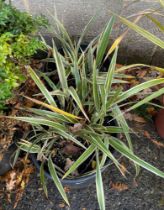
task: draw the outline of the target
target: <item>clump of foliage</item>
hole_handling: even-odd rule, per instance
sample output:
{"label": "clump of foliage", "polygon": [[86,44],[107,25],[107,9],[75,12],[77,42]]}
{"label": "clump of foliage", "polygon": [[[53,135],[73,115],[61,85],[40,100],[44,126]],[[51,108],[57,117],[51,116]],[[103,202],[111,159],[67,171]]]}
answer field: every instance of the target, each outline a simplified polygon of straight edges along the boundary
{"label": "clump of foliage", "polygon": [[[44,166],[47,166],[54,182],[66,203],[69,205],[68,199],[62,185],[61,178],[74,179],[74,172],[78,170],[79,166],[93,156],[96,163],[92,171],[88,171],[80,175],[84,176],[90,174],[96,173],[96,182],[98,202],[101,210],[105,210],[105,198],[101,173],[101,169],[106,166],[106,160],[110,158],[123,175],[125,175],[119,162],[110,150],[111,147],[134,163],[136,170],[138,176],[140,166],[157,175],[164,178],[164,173],[148,163],[141,159],[134,153],[130,133],[130,129],[122,112],[121,108],[127,111],[133,110],[164,93],[164,87],[156,91],[142,99],[132,104],[126,101],[145,89],[164,83],[164,78],[159,78],[150,80],[137,85],[127,90],[119,89],[119,85],[126,82],[126,74],[119,73],[127,67],[117,69],[116,64],[118,48],[115,48],[111,61],[107,67],[107,71],[105,73],[103,67],[106,57],[106,53],[109,43],[109,38],[114,22],[113,16],[102,33],[98,37],[91,41],[85,49],[81,49],[81,42],[87,27],[85,29],[77,43],[72,41],[64,26],[56,19],[57,28],[59,32],[58,38],[62,47],[62,51],[57,49],[55,42],[53,42],[53,47],[47,46],[54,57],[48,60],[56,64],[54,71],[49,74],[37,72],[28,67],[29,73],[42,93],[38,94],[44,98],[44,102],[33,98],[28,98],[39,106],[36,108],[28,108],[29,116],[25,117],[18,117],[15,119],[27,122],[33,125],[34,132],[32,138],[31,136],[26,140],[20,141],[19,145],[21,149],[29,153],[35,153],[41,162],[40,172],[40,176],[44,191],[48,193],[45,183],[44,170]],[[80,148],[82,152],[76,160],[73,160],[73,164],[66,170],[53,162],[54,158],[58,158],[57,154],[60,149],[56,148],[58,143],[62,145],[64,140],[67,144],[71,143]],[[119,133],[125,136],[125,141],[122,141],[118,136],[114,136],[113,134]],[[117,123],[115,125],[111,123],[114,119]],[[107,118],[109,122],[105,124]]]}
{"label": "clump of foliage", "polygon": [[36,53],[38,49],[43,49],[43,44],[38,38],[30,36],[35,34],[39,28],[39,27],[46,26],[47,22],[45,18],[41,16],[33,17],[29,14],[25,12],[22,12],[15,8],[10,4],[5,3],[4,1],[0,0],[0,110],[4,107],[5,100],[9,98],[12,94],[12,90],[17,87],[18,87],[25,78],[23,74],[24,66],[25,64],[29,64],[29,58]]}
{"label": "clump of foliage", "polygon": [[29,34],[37,32],[38,28],[38,27],[47,25],[47,20],[42,16],[38,16],[34,17],[26,12],[21,11],[17,9],[10,4],[5,3],[5,1],[1,0],[0,1],[0,34],[2,34],[8,32],[17,35],[22,33],[26,35]]}

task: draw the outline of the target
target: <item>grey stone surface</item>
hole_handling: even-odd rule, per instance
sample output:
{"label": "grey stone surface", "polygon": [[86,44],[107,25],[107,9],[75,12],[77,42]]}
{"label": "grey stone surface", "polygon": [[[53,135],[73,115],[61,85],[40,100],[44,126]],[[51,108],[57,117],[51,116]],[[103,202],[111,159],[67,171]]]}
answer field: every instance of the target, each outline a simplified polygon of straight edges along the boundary
{"label": "grey stone surface", "polygon": [[29,11],[33,14],[43,14],[47,16],[52,24],[53,24],[53,17],[52,17],[56,12],[59,18],[64,24],[67,28],[71,35],[76,36],[80,34],[82,30],[91,18],[93,16],[97,13],[97,18],[92,27],[88,35],[93,37],[99,33],[107,20],[109,19],[109,10],[112,10],[116,12],[120,12],[122,8],[122,0],[13,0],[13,2],[18,8],[23,9]]}
{"label": "grey stone surface", "polygon": [[[72,36],[78,37],[84,27],[88,22],[93,15],[97,13],[98,15],[96,21],[92,25],[85,39],[89,40],[99,34],[105,24],[110,18],[110,14],[109,10],[111,10],[126,17],[133,16],[139,12],[148,9],[157,9],[161,6],[157,1],[153,0],[140,0],[136,1],[132,0],[124,0],[122,3],[122,0],[43,0],[11,0],[18,8],[30,11],[33,14],[43,14],[47,16],[53,25],[53,20],[52,15],[56,12]],[[130,30],[126,37],[121,44],[120,49],[119,57],[119,61],[125,63],[130,63],[137,62],[157,65],[164,66],[164,54],[163,50],[151,43],[144,38],[134,32]],[[138,24],[148,30],[162,39],[164,39],[163,33],[159,31],[155,25],[149,20],[145,17],[143,17]],[[126,27],[118,23],[113,32],[111,39],[114,39],[125,30]],[[158,17],[160,21],[164,24],[164,17]],[[53,35],[44,31],[43,34],[46,35],[51,36]],[[131,20],[135,20],[135,17],[132,17]],[[163,10],[160,12],[164,12]]]}
{"label": "grey stone surface", "polygon": [[[139,62],[162,66],[164,66],[164,52],[161,48],[157,47],[149,41],[144,38],[138,34],[131,30],[130,30],[127,35],[125,39],[123,41],[121,46],[120,53],[122,57],[121,58],[125,63],[129,62],[133,63],[134,62]],[[164,11],[164,10],[159,7],[161,6],[160,5],[157,1],[152,0],[140,1],[135,1],[137,2],[132,4],[132,0],[131,1],[127,0],[128,1],[124,1],[125,8],[122,14],[126,17],[131,16],[137,14],[137,13],[148,9],[152,9],[154,10],[159,8],[162,15]],[[149,19],[145,17],[143,17],[137,24],[155,35],[163,40],[164,40],[164,33],[160,32],[158,28]],[[163,24],[164,24],[164,17],[153,15],[155,17]],[[124,32],[124,27],[120,27],[119,32],[121,34],[123,30]],[[134,17],[130,19],[132,20],[136,19]],[[125,6],[125,4],[128,5],[130,6]]]}

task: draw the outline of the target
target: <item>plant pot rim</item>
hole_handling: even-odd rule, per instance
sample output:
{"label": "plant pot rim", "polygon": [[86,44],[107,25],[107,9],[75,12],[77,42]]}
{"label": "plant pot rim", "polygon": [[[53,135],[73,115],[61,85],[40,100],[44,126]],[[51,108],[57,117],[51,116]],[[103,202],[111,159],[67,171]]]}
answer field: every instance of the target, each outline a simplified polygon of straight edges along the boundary
{"label": "plant pot rim", "polygon": [[[88,174],[87,176],[87,174],[83,176],[81,176],[71,179],[60,179],[60,180],[63,185],[77,188],[80,187],[80,188],[86,185],[90,184],[94,182],[96,177],[96,172],[91,173],[93,174]],[[38,160],[37,162],[36,156],[35,154],[30,154],[31,159],[38,171],[40,170],[40,165]],[[104,172],[109,165],[113,163],[112,160],[108,159],[107,162],[107,164],[103,167],[101,168],[101,172]],[[49,179],[52,180],[53,180],[50,174],[46,171],[44,171],[45,176]],[[116,153],[115,149],[113,153]]]}

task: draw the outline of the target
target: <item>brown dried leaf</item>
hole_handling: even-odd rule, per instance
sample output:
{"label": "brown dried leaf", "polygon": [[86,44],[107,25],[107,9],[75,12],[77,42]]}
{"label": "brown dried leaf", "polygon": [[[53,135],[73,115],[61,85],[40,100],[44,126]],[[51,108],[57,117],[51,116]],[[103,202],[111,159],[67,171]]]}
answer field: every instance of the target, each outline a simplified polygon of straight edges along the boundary
{"label": "brown dried leaf", "polygon": [[64,203],[60,203],[59,206],[59,208],[64,208],[65,206],[65,204]]}
{"label": "brown dried leaf", "polygon": [[137,94],[137,98],[140,99],[142,99],[146,97],[144,96],[150,95],[152,93],[152,89],[148,88],[146,89],[145,89],[141,92]]}
{"label": "brown dried leaf", "polygon": [[144,118],[137,115],[134,115],[134,116],[133,120],[140,123],[146,123],[146,120]]}
{"label": "brown dried leaf", "polygon": [[151,139],[152,142],[159,148],[164,148],[164,143],[158,141],[154,139]]}
{"label": "brown dried leaf", "polygon": [[66,193],[70,192],[70,189],[67,185],[66,187],[65,185],[64,190]]}
{"label": "brown dried leaf", "polygon": [[150,116],[154,116],[158,113],[157,112],[154,107],[148,107],[146,110],[148,114],[152,115]]}
{"label": "brown dried leaf", "polygon": [[135,121],[141,123],[146,123],[146,121],[143,117],[139,116],[136,114],[128,113],[126,113],[124,114],[125,118],[126,119],[130,121]]}
{"label": "brown dried leaf", "polygon": [[159,148],[164,148],[164,143],[161,142],[156,140],[157,139],[151,138],[151,137],[150,133],[148,131],[144,131],[144,136],[147,138]]}
{"label": "brown dried leaf", "polygon": [[144,131],[144,135],[146,138],[151,139],[150,133],[148,131]]}
{"label": "brown dried leaf", "polygon": [[133,78],[130,82],[132,86],[138,85],[140,83],[136,80],[134,79]]}
{"label": "brown dried leaf", "polygon": [[137,75],[139,78],[143,78],[147,73],[147,71],[145,70],[140,70],[137,74]]}
{"label": "brown dried leaf", "polygon": [[116,68],[118,69],[124,66],[121,64],[116,64]]}
{"label": "brown dried leaf", "polygon": [[[69,170],[69,169],[72,165],[72,164],[75,162],[70,159],[70,158],[66,158],[66,163],[64,169],[65,171]],[[79,174],[77,170],[73,172],[72,173],[73,176],[78,176]]]}
{"label": "brown dried leaf", "polygon": [[24,191],[21,189],[20,188],[17,192],[15,199],[14,205],[13,208],[15,209],[17,207],[18,203],[21,199],[23,195]]}
{"label": "brown dried leaf", "polygon": [[4,154],[0,153],[0,161],[2,161],[3,157]]}
{"label": "brown dried leaf", "polygon": [[127,172],[128,172],[126,166],[124,162],[123,161],[120,165],[121,172],[124,177],[125,177]]}
{"label": "brown dried leaf", "polygon": [[21,163],[23,163],[23,169],[22,171],[18,171],[17,174],[16,186],[17,192],[15,197],[14,208],[15,209],[17,207],[18,203],[21,199],[23,195],[24,191],[25,188],[29,181],[30,175],[31,174],[34,172],[34,167],[30,164],[29,159],[28,160],[26,156],[24,156],[26,157],[21,160]]}
{"label": "brown dried leaf", "polygon": [[25,187],[28,183],[29,181],[30,174],[33,173],[34,169],[33,166],[29,166],[23,170],[20,175],[19,174],[17,185],[18,183],[18,189],[15,199],[14,207],[13,208],[15,209],[17,207],[18,203],[21,199],[23,195]]}
{"label": "brown dried leaf", "polygon": [[69,168],[73,165],[74,161],[73,162],[70,158],[66,158],[66,163],[64,169],[65,171],[69,170]]}
{"label": "brown dried leaf", "polygon": [[70,130],[73,132],[77,132],[81,130],[83,126],[84,125],[80,123],[76,123],[76,124],[73,125],[75,126],[70,126]]}
{"label": "brown dried leaf", "polygon": [[10,170],[9,177],[9,178],[7,182],[6,183],[6,189],[9,193],[10,192],[15,189],[16,185],[16,173],[13,169],[11,172]]}
{"label": "brown dried leaf", "polygon": [[113,189],[120,192],[124,191],[128,189],[128,186],[126,184],[122,183],[112,183],[112,189]]}
{"label": "brown dried leaf", "polygon": [[70,143],[68,143],[63,147],[62,152],[66,155],[70,156],[75,155],[79,153],[81,149],[73,144],[71,141]]}

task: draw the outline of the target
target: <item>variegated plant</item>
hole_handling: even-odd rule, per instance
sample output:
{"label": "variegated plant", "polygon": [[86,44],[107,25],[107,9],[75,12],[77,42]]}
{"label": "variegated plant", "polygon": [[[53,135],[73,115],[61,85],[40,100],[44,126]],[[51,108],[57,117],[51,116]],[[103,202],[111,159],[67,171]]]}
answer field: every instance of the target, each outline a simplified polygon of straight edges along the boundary
{"label": "variegated plant", "polygon": [[[20,149],[30,153],[37,153],[42,162],[40,169],[40,176],[43,187],[46,194],[48,193],[45,182],[44,171],[44,165],[47,164],[51,175],[55,184],[64,200],[69,205],[67,197],[60,180],[65,178],[69,179],[73,178],[72,173],[86,160],[91,156],[95,156],[96,168],[82,176],[96,172],[96,183],[99,206],[101,210],[105,210],[105,202],[101,169],[106,166],[106,159],[111,159],[121,173],[124,174],[120,163],[108,148],[112,147],[122,155],[126,157],[133,162],[136,168],[136,174],[138,174],[140,166],[161,177],[164,178],[164,173],[138,157],[134,153],[130,135],[130,129],[125,119],[120,107],[126,106],[128,111],[132,110],[164,93],[164,87],[141,100],[128,105],[127,99],[136,95],[142,90],[164,83],[164,78],[152,79],[129,89],[130,90],[124,91],[120,88],[116,88],[114,84],[126,83],[126,74],[119,73],[126,67],[116,68],[116,62],[118,50],[116,46],[107,71],[103,71],[104,60],[109,43],[109,38],[114,22],[115,17],[112,17],[101,34],[87,45],[85,49],[81,48],[82,39],[89,25],[87,25],[78,42],[73,42],[62,24],[55,18],[54,20],[57,25],[57,30],[56,37],[60,42],[62,50],[58,50],[53,40],[53,47],[47,46],[48,50],[52,52],[53,57],[46,60],[55,63],[56,67],[50,74],[32,70],[31,67],[27,67],[29,73],[41,92],[37,96],[42,97],[42,100],[31,98],[27,98],[37,104],[39,108],[28,108],[29,116],[25,117],[17,117],[17,119],[32,124],[35,132],[31,138],[19,142]],[[53,163],[52,158],[55,154],[54,144],[57,139],[71,141],[84,151],[79,157],[65,173],[63,169]],[[125,137],[127,144],[114,135],[121,132]],[[106,125],[104,122],[107,117],[111,123],[114,119],[117,123],[115,125],[111,124]],[[56,78],[54,81],[50,78]]]}

